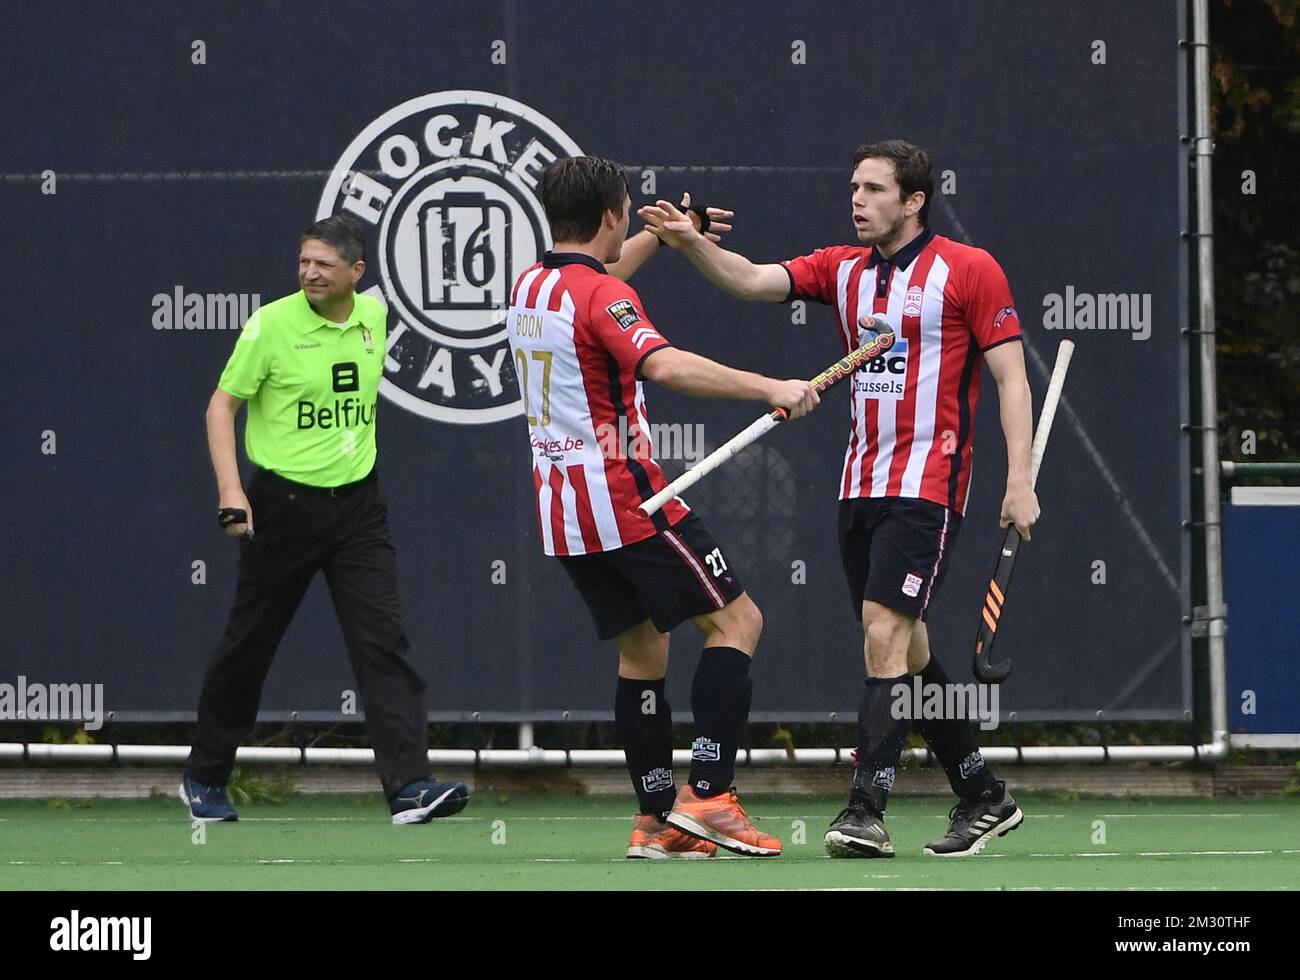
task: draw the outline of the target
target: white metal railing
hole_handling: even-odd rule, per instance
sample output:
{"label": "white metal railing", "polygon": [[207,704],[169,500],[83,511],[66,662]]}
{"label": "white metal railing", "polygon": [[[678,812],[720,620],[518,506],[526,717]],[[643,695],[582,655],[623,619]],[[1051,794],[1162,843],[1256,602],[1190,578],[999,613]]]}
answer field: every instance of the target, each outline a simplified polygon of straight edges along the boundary
{"label": "white metal railing", "polygon": [[[981,750],[988,762],[1002,764],[1095,764],[1144,761],[1171,762],[1211,761],[1221,759],[1229,749],[1227,739],[1201,745],[1105,746],[1060,746],[986,747]],[[433,766],[445,768],[585,768],[620,767],[625,763],[622,750],[546,749],[535,747],[524,749],[436,749],[427,753]],[[33,763],[120,763],[182,765],[189,754],[188,745],[56,745],[37,743],[0,743],[0,759]],[[257,765],[373,765],[375,756],[371,749],[349,748],[240,747],[236,762]],[[740,749],[737,759],[738,767],[812,767],[851,764],[851,748],[803,748],[790,751],[778,748]],[[934,762],[928,749],[905,750],[904,757],[921,763]],[[688,749],[674,750],[674,764],[689,765],[692,756]]]}

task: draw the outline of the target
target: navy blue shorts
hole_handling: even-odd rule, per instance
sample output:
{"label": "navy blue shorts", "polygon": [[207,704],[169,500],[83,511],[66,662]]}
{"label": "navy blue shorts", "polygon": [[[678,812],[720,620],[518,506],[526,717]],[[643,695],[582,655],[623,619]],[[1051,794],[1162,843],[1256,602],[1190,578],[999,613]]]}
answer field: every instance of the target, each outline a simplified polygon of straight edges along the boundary
{"label": "navy blue shorts", "polygon": [[742,594],[744,588],[728,560],[696,515],[691,512],[674,526],[642,541],[610,551],[576,556],[557,556],[592,613],[599,638],[607,641],[649,619],[662,634],[668,632],[686,620],[721,608]]}
{"label": "navy blue shorts", "polygon": [[924,499],[886,497],[840,500],[839,537],[841,556],[856,617],[861,621],[863,600],[870,600],[924,622],[931,599],[944,577],[962,518],[951,509]]}

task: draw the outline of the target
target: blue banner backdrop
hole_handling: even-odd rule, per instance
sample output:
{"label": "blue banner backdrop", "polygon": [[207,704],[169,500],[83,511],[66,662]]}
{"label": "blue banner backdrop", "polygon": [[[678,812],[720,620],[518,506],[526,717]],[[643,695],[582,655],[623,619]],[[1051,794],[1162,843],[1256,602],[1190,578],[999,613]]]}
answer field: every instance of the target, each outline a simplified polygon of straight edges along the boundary
{"label": "blue banner backdrop", "polygon": [[[1017,661],[1000,706],[1023,719],[1181,718],[1191,704],[1188,633],[1184,419],[1185,175],[1182,4],[975,5],[955,0],[774,5],[594,3],[318,3],[11,4],[0,67],[8,110],[1,121],[10,369],[0,397],[8,490],[0,620],[0,680],[100,683],[119,719],[189,714],[232,597],[236,548],[217,531],[202,414],[246,309],[294,290],[298,231],[350,197],[371,233],[367,287],[389,302],[391,347],[379,413],[380,468],[389,491],[408,630],[438,717],[608,717],[615,665],[565,576],[538,549],[526,429],[500,332],[499,289],[546,244],[534,189],[537,170],[553,153],[600,152],[629,165],[634,203],[683,193],[738,211],[729,246],[765,262],[852,240],[848,183],[852,148],[868,139],[907,137],[932,151],[939,187],[931,222],[940,233],[987,248],[1006,269],[1021,314],[1036,408],[1060,339],[1079,345],[1039,488],[1043,516],[1020,560],[999,643]],[[835,542],[836,489],[847,433],[846,392],[834,391],[811,419],[775,433],[688,494],[766,614],[755,670],[755,717],[819,718],[856,711],[863,642],[848,602]],[[810,377],[840,355],[832,310],[739,304],[709,286],[680,255],[662,249],[634,281],[656,323],[674,343],[740,367]],[[951,573],[930,615],[933,646],[955,676],[966,678],[984,585],[995,560],[1005,461],[995,388],[986,376],[977,421],[973,492]],[[351,678],[329,599],[318,580],[290,630],[265,690],[264,712],[336,719]],[[415,257],[427,220],[462,221],[450,209],[426,216],[439,176],[454,175],[486,208],[496,269],[476,298],[438,292],[450,273]],[[690,400],[647,385],[650,416],[713,448],[755,417],[757,405]],[[684,710],[699,639],[688,625],[676,633],[669,694]]]}

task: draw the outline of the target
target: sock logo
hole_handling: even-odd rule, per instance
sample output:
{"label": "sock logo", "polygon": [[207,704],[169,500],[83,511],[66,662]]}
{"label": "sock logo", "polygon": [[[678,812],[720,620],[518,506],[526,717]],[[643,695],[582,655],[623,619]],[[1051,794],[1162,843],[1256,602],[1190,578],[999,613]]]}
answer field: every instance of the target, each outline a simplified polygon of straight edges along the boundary
{"label": "sock logo", "polygon": [[704,790],[706,791],[710,789],[710,782],[706,780],[698,780],[694,785],[697,790]]}
{"label": "sock logo", "polygon": [[673,776],[671,771],[661,767],[657,767],[641,777],[641,781],[645,792],[649,793],[664,790],[670,790],[673,786]]}
{"label": "sock logo", "polygon": [[720,744],[702,736],[694,740],[692,747],[692,757],[693,761],[712,762],[720,761],[721,756],[721,749]]}
{"label": "sock logo", "polygon": [[976,750],[970,754],[959,763],[959,773],[962,778],[968,778],[984,769],[985,763],[980,751]]}
{"label": "sock logo", "polygon": [[872,780],[872,784],[881,788],[887,792],[891,790],[895,780],[896,772],[896,767],[888,767],[888,768],[876,770]]}

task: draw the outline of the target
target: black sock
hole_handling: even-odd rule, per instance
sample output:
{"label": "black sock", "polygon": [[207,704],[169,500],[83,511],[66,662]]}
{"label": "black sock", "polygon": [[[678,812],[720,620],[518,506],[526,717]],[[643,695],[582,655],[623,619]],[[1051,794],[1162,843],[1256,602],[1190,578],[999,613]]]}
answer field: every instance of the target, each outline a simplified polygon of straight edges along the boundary
{"label": "black sock", "polygon": [[[955,794],[964,799],[1001,802],[1001,787],[986,764],[968,720],[952,718],[928,718],[914,720],[915,726],[941,763]],[[937,658],[931,654],[928,664],[918,675],[925,686],[936,685],[947,687],[951,680]]]}
{"label": "black sock", "polygon": [[896,677],[867,679],[859,711],[857,759],[850,798],[851,802],[862,802],[881,815],[886,809],[888,793],[894,782],[897,767],[911,724],[909,717],[896,718],[892,709],[894,698],[893,689],[896,684],[907,684],[910,680],[909,674]]}
{"label": "black sock", "polygon": [[627,766],[639,803],[640,811],[661,817],[672,808],[675,798],[672,770],[672,722],[671,709],[665,694],[665,680],[635,680],[619,677],[615,702],[615,724],[625,753]]}
{"label": "black sock", "polygon": [[713,647],[703,651],[693,679],[691,699],[696,735],[692,745],[692,761],[689,780],[699,796],[714,796],[726,791],[732,784],[739,737],[749,712],[752,696],[752,683],[749,673],[751,658],[737,648]]}

